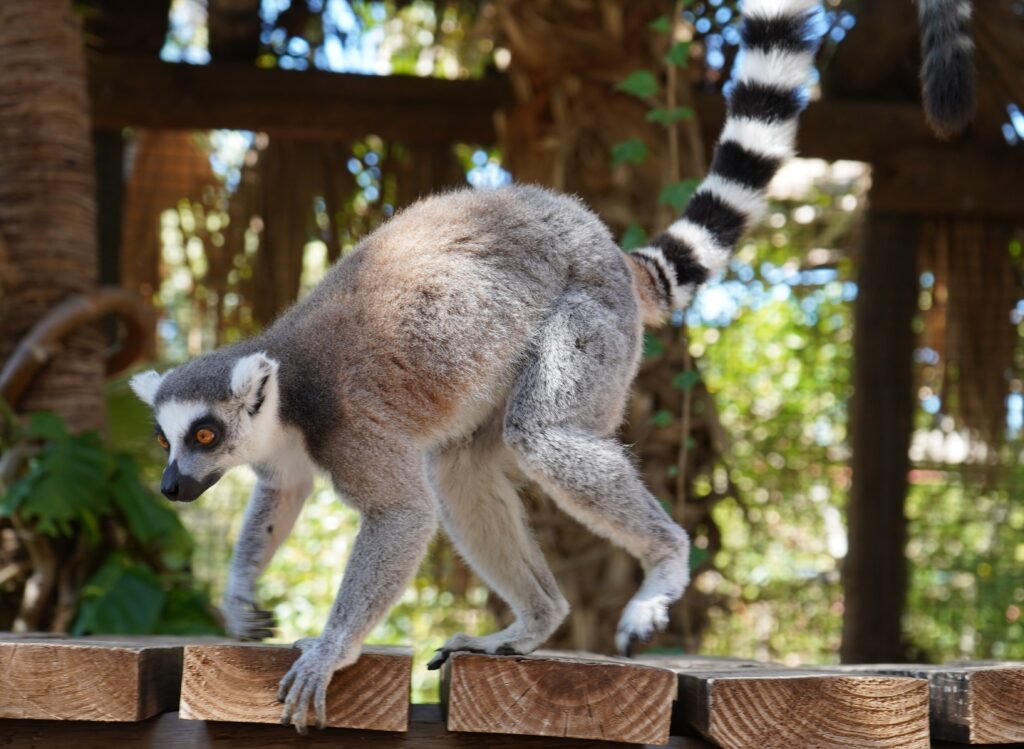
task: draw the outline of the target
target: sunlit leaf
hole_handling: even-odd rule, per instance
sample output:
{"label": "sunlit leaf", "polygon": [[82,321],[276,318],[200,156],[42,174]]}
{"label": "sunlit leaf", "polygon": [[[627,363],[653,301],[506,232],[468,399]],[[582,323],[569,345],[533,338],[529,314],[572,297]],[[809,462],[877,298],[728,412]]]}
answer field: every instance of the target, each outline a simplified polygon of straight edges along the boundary
{"label": "sunlit leaf", "polygon": [[135,562],[121,552],[112,553],[103,565],[84,586],[79,610],[71,633],[78,635],[92,633],[119,634],[147,634],[153,632],[164,604],[165,595],[155,574],[149,569]]}

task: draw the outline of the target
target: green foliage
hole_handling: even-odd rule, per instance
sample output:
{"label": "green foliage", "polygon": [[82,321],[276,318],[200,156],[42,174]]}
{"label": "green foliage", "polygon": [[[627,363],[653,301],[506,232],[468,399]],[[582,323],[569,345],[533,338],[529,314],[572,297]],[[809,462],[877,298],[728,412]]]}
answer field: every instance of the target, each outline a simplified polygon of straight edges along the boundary
{"label": "green foliage", "polygon": [[637,222],[633,220],[627,228],[622,237],[620,244],[623,250],[628,251],[643,246],[647,243],[648,237],[646,230]]}
{"label": "green foliage", "polygon": [[687,179],[676,182],[672,182],[664,186],[659,194],[658,201],[658,205],[667,205],[673,208],[678,212],[682,211],[692,196],[699,184],[699,180],[695,179]]}
{"label": "green foliage", "polygon": [[615,86],[616,90],[634,95],[641,98],[646,98],[654,96],[658,92],[659,88],[657,80],[653,72],[645,69],[640,69],[632,72],[626,79]]}
{"label": "green foliage", "polygon": [[219,632],[206,595],[192,587],[187,571],[193,542],[176,513],[142,484],[134,458],[107,450],[96,433],[69,434],[62,420],[52,413],[33,413],[25,426],[17,430],[14,438],[38,449],[25,471],[0,497],[0,517],[16,516],[30,531],[58,540],[84,538],[96,553],[104,550],[127,529],[127,539],[117,541],[83,588],[73,629],[74,633],[150,633],[160,631]]}
{"label": "green foliage", "polygon": [[648,150],[647,146],[642,139],[633,137],[612,146],[612,154],[611,165],[614,167],[624,163],[642,164],[646,159],[648,154]]}
{"label": "green foliage", "polygon": [[688,64],[689,53],[691,42],[684,42],[680,41],[674,43],[664,57],[664,61],[668,64],[684,67]]}
{"label": "green foliage", "polygon": [[665,15],[663,15],[652,21],[648,25],[649,28],[660,33],[668,33],[671,28],[671,21],[669,17]]}
{"label": "green foliage", "polygon": [[673,378],[671,382],[672,387],[685,391],[690,390],[699,383],[701,379],[700,373],[697,369],[693,369],[677,373]]}
{"label": "green foliage", "polygon": [[683,120],[694,118],[694,111],[691,107],[685,106],[680,106],[670,110],[662,107],[657,107],[649,111],[646,117],[647,121],[669,126],[673,125]]}

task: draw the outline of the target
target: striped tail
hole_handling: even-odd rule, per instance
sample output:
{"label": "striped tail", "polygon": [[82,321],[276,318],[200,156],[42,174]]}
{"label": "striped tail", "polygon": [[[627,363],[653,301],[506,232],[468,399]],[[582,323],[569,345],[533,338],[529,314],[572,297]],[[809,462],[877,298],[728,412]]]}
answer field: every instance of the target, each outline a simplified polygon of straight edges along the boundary
{"label": "striped tail", "polygon": [[969,0],[917,0],[922,54],[921,79],[925,113],[929,124],[939,136],[948,137],[962,131],[972,119],[975,107],[974,88],[973,43],[969,28],[973,5]]}
{"label": "striped tail", "polygon": [[697,290],[709,277],[723,272],[743,231],[759,220],[765,211],[767,186],[782,163],[794,154],[798,116],[806,104],[806,86],[810,81],[818,39],[813,28],[820,0],[744,0],[741,51],[731,92],[728,97],[726,121],[707,177],[700,183],[681,217],[647,247],[635,250],[628,257],[647,272],[649,283],[641,285],[640,296],[646,322],[664,322],[673,309],[687,308]]}

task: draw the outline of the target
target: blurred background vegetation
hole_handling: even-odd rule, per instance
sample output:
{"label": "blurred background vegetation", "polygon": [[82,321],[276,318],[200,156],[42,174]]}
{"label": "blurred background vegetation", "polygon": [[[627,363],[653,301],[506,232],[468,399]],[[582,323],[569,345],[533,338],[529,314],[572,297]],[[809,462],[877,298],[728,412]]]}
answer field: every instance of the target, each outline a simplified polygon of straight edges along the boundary
{"label": "blurred background vegetation", "polygon": [[[771,210],[738,251],[726,277],[704,289],[688,313],[650,335],[623,437],[634,446],[651,488],[694,537],[694,584],[653,649],[724,654],[797,663],[879,659],[1024,658],[1024,503],[1021,483],[1024,286],[1020,205],[960,200],[971,185],[946,186],[926,170],[901,183],[893,165],[919,154],[1003,170],[1023,135],[1020,70],[1004,43],[1024,31],[1021,2],[1001,2],[978,16],[979,68],[996,70],[971,138],[946,152],[902,149],[910,135],[892,129],[918,120],[912,37],[882,3],[829,1],[819,25],[824,41],[816,100],[885,102],[891,118],[863,124],[866,140],[829,135],[826,119],[808,120],[812,151],[827,158],[794,160],[773,183]],[[727,0],[550,3],[544,0],[372,2],[356,0],[169,1],[144,3],[88,0],[62,21],[90,50],[77,85],[108,70],[96,61],[130,53],[169,64],[468,80],[502,87],[494,137],[476,142],[402,137],[357,128],[333,138],[272,128],[96,127],[89,141],[97,168],[80,164],[98,201],[99,242],[81,252],[101,282],[136,290],[157,309],[145,356],[161,369],[259,330],[386,217],[424,193],[464,184],[488,190],[517,178],[581,194],[631,249],[670,220],[704,171],[738,37],[735,6]],[[16,410],[36,413],[28,423],[6,414],[0,475],[0,627],[98,632],[214,632],[227,563],[253,477],[245,469],[232,473],[193,505],[171,508],[152,494],[163,466],[147,410],[128,390],[124,371],[96,391],[102,406],[57,379],[55,398],[40,377]],[[260,601],[277,614],[281,642],[319,633],[339,582],[358,521],[322,481],[260,584]],[[528,488],[523,498],[574,612],[553,645],[609,652],[617,614],[641,578],[638,565],[563,516]],[[413,643],[419,664],[454,631],[485,632],[508,614],[439,537],[411,587],[369,641]],[[908,291],[909,307],[855,338],[856,300],[874,287],[886,302],[886,277]],[[858,358],[875,362],[874,339],[899,340],[902,328],[908,343],[869,391],[853,401]],[[871,265],[879,230],[897,221],[909,264]],[[78,345],[99,358],[126,333],[108,320]],[[4,287],[6,310],[25,309],[25,277]],[[434,682],[418,667],[413,684],[417,699],[436,699]],[[5,358],[28,327],[6,316]],[[18,267],[20,239],[8,237],[0,271]],[[893,548],[900,560],[883,573],[852,560],[886,557]],[[855,475],[890,475],[880,492],[873,483],[857,493]],[[861,59],[870,44],[889,54],[866,73]],[[877,524],[849,529],[847,519],[858,506]],[[854,411],[870,436],[855,457]],[[901,392],[895,407],[872,397],[888,388]],[[877,626],[881,651],[862,634]],[[381,132],[398,127],[381,113]]]}

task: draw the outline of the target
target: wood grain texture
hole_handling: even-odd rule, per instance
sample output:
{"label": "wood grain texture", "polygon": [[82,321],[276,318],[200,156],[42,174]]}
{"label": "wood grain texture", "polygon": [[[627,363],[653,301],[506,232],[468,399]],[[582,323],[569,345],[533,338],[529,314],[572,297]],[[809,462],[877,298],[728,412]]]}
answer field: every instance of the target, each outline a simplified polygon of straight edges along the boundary
{"label": "wood grain texture", "polygon": [[945,665],[880,664],[844,666],[844,670],[862,673],[866,672],[910,676],[928,680],[930,688],[930,708],[931,731],[933,738],[953,742],[976,744],[1004,744],[1024,741],[1024,662],[977,662]]}
{"label": "wood grain texture", "polygon": [[710,661],[701,658],[657,659],[659,664],[674,669],[679,676],[680,697],[677,705],[678,717],[724,749],[784,749],[873,748],[926,749],[929,745],[928,714],[928,685],[924,680],[895,676],[830,672],[822,670],[778,668],[748,661]]}
{"label": "wood grain texture", "polygon": [[94,721],[139,721],[161,712],[175,709],[178,702],[184,641],[165,638],[157,640],[130,639],[38,637],[19,635],[0,635],[0,718]]}
{"label": "wood grain texture", "polygon": [[[288,646],[248,644],[216,644],[186,647],[185,651],[181,692],[180,717],[184,719],[254,723],[280,723],[282,707],[277,698],[278,683],[299,655],[298,650]],[[365,646],[356,664],[336,673],[327,691],[327,726],[384,731],[407,731],[411,674],[412,652],[410,648],[375,646]]]}
{"label": "wood grain texture", "polygon": [[449,731],[547,736],[639,743],[664,744],[668,739],[672,703],[676,695],[676,679],[670,671],[625,660],[580,654],[548,653],[542,651],[529,656],[494,656],[464,653],[454,654],[445,665],[442,674],[442,695],[447,711],[447,723]]}

